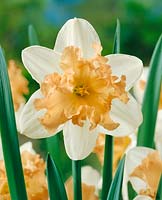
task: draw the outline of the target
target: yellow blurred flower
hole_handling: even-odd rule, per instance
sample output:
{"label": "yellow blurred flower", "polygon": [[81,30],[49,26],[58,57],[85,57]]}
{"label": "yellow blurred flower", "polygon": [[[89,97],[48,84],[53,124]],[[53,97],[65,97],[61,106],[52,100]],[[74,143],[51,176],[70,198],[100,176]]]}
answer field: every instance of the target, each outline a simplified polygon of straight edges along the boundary
{"label": "yellow blurred flower", "polygon": [[[21,155],[23,168],[25,181],[28,198],[30,200],[48,200],[48,193],[46,180],[45,173],[45,164],[43,160],[44,159],[41,159],[39,154],[34,154],[26,150],[21,153]],[[2,159],[0,162],[0,200],[8,200],[12,199],[10,197],[7,179],[4,162]]]}
{"label": "yellow blurred flower", "polygon": [[25,99],[23,95],[28,94],[29,91],[27,85],[28,87],[28,82],[26,78],[22,75],[22,71],[21,70],[16,64],[14,60],[9,60],[8,67],[9,80],[10,80],[12,94],[14,106],[15,112],[16,110],[17,112],[20,107],[22,103],[23,104],[25,103]]}
{"label": "yellow blurred flower", "polygon": [[[131,138],[128,136],[124,136],[126,137],[114,137],[114,141],[113,158],[113,171],[114,173],[118,165],[118,163],[125,152],[127,148],[130,144],[131,142]],[[103,165],[104,159],[104,154],[105,138],[105,134],[99,134],[98,139],[97,137],[96,145],[93,151],[97,156],[102,165]]]}

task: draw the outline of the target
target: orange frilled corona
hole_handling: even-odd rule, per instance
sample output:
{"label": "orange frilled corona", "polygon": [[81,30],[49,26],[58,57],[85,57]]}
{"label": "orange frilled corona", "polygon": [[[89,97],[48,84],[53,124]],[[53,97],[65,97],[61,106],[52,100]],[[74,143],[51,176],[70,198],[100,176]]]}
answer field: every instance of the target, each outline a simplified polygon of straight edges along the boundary
{"label": "orange frilled corona", "polygon": [[49,132],[53,132],[62,124],[71,119],[74,125],[83,126],[85,120],[90,120],[90,130],[94,129],[98,124],[109,130],[113,130],[120,125],[111,119],[109,114],[111,107],[112,100],[116,98],[120,99],[122,102],[127,103],[129,99],[125,90],[126,82],[126,77],[124,76],[119,77],[113,76],[111,68],[108,64],[108,59],[100,55],[102,49],[95,46],[96,52],[96,56],[91,59],[85,59],[81,57],[81,51],[78,47],[70,46],[65,48],[63,52],[61,57],[60,66],[63,71],[62,75],[55,73],[46,76],[44,81],[41,85],[41,91],[44,97],[40,99],[35,99],[35,106],[37,110],[46,109],[46,112],[44,116],[39,119],[41,123]]}

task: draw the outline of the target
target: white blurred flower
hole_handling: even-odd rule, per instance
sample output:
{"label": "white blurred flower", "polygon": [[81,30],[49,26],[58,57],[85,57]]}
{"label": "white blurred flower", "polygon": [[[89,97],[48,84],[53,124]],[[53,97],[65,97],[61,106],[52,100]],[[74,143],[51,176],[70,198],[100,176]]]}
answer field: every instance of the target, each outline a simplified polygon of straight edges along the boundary
{"label": "white blurred flower", "polygon": [[136,147],[132,149],[126,154],[125,166],[124,169],[123,186],[122,188],[123,200],[129,200],[128,193],[128,182],[130,182],[133,188],[138,195],[135,199],[142,199],[148,199],[155,200],[158,187],[162,171],[162,161],[158,152],[159,151],[150,148],[142,147]]}
{"label": "white blurred flower", "polygon": [[[161,156],[162,159],[162,125],[161,127],[162,121],[162,90],[161,88],[159,104],[159,109],[158,109],[156,125],[155,130],[155,135],[154,139],[156,147],[156,148],[159,152]],[[134,94],[138,102],[142,103],[145,89],[145,85],[146,86],[149,73],[149,67],[144,67],[144,69],[142,75],[135,85],[134,84],[133,92],[134,90]]]}
{"label": "white blurred flower", "polygon": [[153,199],[149,197],[144,195],[138,195],[138,196],[133,199],[136,200],[151,200]]}
{"label": "white blurred flower", "polygon": [[[82,199],[85,200],[99,200],[98,193],[98,186],[100,179],[100,175],[97,170],[96,170],[90,166],[84,166],[83,168],[82,166],[81,172],[82,178],[81,176],[82,184]],[[73,200],[73,180],[71,176],[66,182],[65,184],[68,198],[68,200]]]}

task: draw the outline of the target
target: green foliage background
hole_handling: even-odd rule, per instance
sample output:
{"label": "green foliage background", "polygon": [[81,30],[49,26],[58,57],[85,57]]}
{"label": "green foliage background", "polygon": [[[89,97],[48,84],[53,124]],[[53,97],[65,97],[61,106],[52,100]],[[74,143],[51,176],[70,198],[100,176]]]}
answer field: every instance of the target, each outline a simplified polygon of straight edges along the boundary
{"label": "green foliage background", "polygon": [[113,41],[113,36],[116,24],[116,19],[119,18],[121,23],[121,52],[135,55],[144,60],[145,65],[147,66],[152,53],[154,45],[162,30],[162,0],[120,0],[116,1],[112,0],[1,0],[0,5],[0,43],[7,53],[7,59],[13,58],[20,61],[21,50],[28,45],[27,28],[29,24],[33,24],[37,31],[42,45],[52,48],[54,45],[55,38],[58,31],[67,19],[74,17],[81,17],[90,21],[97,31],[102,41],[104,49],[104,54],[107,54],[111,52]]}

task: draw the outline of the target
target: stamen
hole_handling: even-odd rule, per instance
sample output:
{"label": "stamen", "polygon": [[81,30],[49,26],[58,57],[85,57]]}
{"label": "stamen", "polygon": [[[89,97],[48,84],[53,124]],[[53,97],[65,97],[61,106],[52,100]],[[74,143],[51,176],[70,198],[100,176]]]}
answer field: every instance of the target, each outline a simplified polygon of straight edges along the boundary
{"label": "stamen", "polygon": [[73,93],[76,94],[78,96],[84,97],[82,96],[89,95],[90,94],[88,90],[88,87],[82,84],[79,85],[75,87],[74,86]]}

